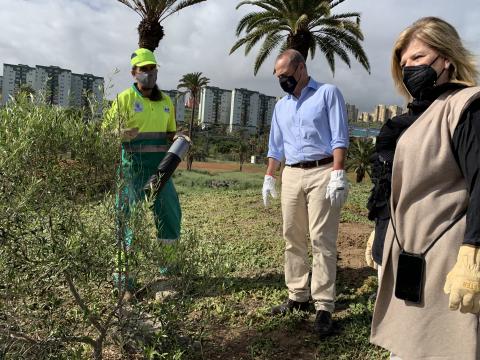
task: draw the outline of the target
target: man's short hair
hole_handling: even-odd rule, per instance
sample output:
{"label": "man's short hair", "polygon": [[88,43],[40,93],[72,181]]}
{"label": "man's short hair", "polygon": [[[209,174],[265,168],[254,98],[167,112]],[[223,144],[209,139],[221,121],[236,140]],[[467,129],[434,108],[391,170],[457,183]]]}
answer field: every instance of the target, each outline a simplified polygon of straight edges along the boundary
{"label": "man's short hair", "polygon": [[292,66],[296,66],[300,64],[306,64],[305,59],[302,54],[298,51],[294,49],[288,49],[284,51],[277,57],[276,61],[277,61],[283,58],[287,58],[289,60],[289,64]]}

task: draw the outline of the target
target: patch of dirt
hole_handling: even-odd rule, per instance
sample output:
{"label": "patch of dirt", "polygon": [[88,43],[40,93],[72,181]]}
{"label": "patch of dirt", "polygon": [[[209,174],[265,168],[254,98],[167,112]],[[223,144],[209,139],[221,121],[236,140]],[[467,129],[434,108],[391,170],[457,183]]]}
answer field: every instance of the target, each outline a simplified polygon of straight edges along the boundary
{"label": "patch of dirt", "polygon": [[[220,171],[239,171],[239,163],[229,162],[193,162],[192,169],[195,170],[203,170],[219,172]],[[265,166],[261,167],[257,165],[250,164],[244,163],[242,171],[246,173],[265,173]],[[183,161],[178,168],[181,169],[186,169],[186,162]]]}
{"label": "patch of dirt", "polygon": [[271,359],[279,360],[306,359],[312,359],[312,355],[315,350],[315,344],[316,340],[312,334],[311,329],[315,315],[311,314],[310,318],[295,325],[295,329],[285,330],[273,330],[267,333],[260,334],[254,330],[242,328],[233,329],[231,328],[215,328],[215,333],[204,345],[206,349],[204,356],[205,359],[226,359],[230,360]]}
{"label": "patch of dirt", "polygon": [[341,283],[349,287],[359,287],[367,277],[375,274],[375,271],[367,266],[364,255],[366,243],[370,234],[373,229],[373,225],[357,223],[341,223],[339,229],[339,235],[337,243],[338,257],[338,277]]}

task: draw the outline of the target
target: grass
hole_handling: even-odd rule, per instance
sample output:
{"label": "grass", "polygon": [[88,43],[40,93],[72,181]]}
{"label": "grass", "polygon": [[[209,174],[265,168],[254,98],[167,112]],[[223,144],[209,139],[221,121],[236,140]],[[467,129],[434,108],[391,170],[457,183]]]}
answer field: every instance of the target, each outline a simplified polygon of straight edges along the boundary
{"label": "grass", "polygon": [[256,174],[247,173],[235,171],[224,171],[216,173],[211,173],[205,170],[191,170],[193,171],[178,170],[174,175],[174,182],[179,191],[179,192],[186,193],[193,190],[194,191],[200,189],[223,189],[236,190],[261,189],[264,175],[260,173]]}
{"label": "grass", "polygon": [[[174,180],[180,195],[183,212],[183,232],[182,247],[188,275],[183,277],[179,297],[170,300],[180,321],[183,334],[201,345],[201,351],[188,348],[182,356],[186,359],[307,359],[378,359],[387,357],[386,352],[369,344],[368,340],[372,306],[368,299],[377,286],[373,277],[367,277],[356,287],[347,286],[341,283],[337,285],[340,310],[335,314],[338,335],[320,341],[312,332],[313,317],[307,318],[295,313],[282,318],[268,316],[269,307],[285,300],[288,294],[283,281],[283,254],[284,244],[281,233],[282,223],[279,199],[274,200],[270,208],[264,209],[261,197],[263,174],[246,174],[233,172],[213,174],[203,171],[179,171]],[[367,224],[365,205],[370,186],[366,184],[352,184],[349,199],[342,213],[342,222]],[[234,185],[227,188],[213,189],[210,185],[211,180],[233,181]]]}

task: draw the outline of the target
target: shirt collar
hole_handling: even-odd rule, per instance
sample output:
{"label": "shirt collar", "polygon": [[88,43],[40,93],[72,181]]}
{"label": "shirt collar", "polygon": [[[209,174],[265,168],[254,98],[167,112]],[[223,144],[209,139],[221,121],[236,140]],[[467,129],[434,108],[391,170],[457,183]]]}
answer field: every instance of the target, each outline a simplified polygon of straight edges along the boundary
{"label": "shirt collar", "polygon": [[136,85],[136,84],[135,82],[132,86],[133,89],[135,93],[139,96],[143,98],[143,96],[139,90],[138,89]]}
{"label": "shirt collar", "polygon": [[[300,99],[301,98],[303,93],[305,92],[307,88],[315,90],[318,90],[320,86],[320,84],[311,77],[309,77],[309,80],[306,86],[302,91],[300,95]],[[292,99],[293,95],[289,94],[287,95],[289,100]]]}
{"label": "shirt collar", "polygon": [[307,87],[315,90],[318,90],[319,88],[320,87],[318,82],[316,81],[315,81],[311,76],[307,85]]}

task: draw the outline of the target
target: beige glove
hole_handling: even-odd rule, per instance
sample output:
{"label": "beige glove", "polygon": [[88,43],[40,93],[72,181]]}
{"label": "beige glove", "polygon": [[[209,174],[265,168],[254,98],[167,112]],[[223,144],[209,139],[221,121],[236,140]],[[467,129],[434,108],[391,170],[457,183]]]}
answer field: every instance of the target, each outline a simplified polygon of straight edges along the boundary
{"label": "beige glove", "polygon": [[447,276],[444,291],[446,294],[450,294],[449,301],[449,309],[456,310],[460,307],[461,313],[471,313],[478,314],[480,311],[480,248],[468,245],[462,245],[459,250],[456,264]]}
{"label": "beige glove", "polygon": [[373,268],[377,270],[378,266],[373,259],[372,254],[372,248],[375,236],[375,230],[373,230],[370,235],[367,242],[365,252],[365,259],[368,266]]}

